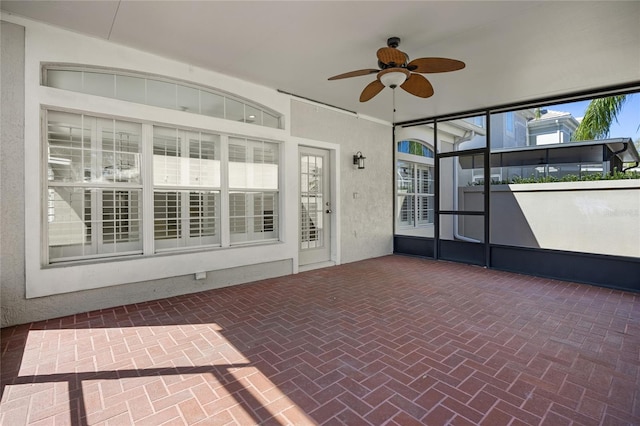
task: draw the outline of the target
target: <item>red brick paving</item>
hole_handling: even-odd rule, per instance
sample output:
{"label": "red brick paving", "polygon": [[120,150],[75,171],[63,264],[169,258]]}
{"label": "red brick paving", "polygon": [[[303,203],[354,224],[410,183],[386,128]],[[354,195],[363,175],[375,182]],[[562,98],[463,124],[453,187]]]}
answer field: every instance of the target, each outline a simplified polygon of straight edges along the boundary
{"label": "red brick paving", "polygon": [[255,283],[77,315],[2,329],[2,397],[0,405],[0,424],[143,425],[178,424],[228,425],[266,424],[479,425],[617,425],[640,424],[640,298],[638,294],[488,270],[478,267],[397,256],[389,256]]}

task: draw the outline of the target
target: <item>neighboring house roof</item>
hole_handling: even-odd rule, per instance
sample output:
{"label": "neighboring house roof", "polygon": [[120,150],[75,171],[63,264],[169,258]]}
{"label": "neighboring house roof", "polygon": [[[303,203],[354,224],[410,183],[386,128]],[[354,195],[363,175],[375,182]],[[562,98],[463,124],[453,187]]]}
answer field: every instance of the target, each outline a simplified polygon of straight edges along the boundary
{"label": "neighboring house roof", "polygon": [[[630,138],[613,138],[611,139],[584,141],[566,143],[493,150],[491,154],[493,167],[520,165],[551,164],[555,162],[564,162],[564,163],[593,161],[595,162],[606,161],[616,155],[624,163],[640,162],[640,155]],[[606,149],[596,149],[602,146]]]}
{"label": "neighboring house roof", "polygon": [[527,123],[528,127],[539,127],[548,125],[557,121],[564,123],[571,126],[575,128],[579,125],[582,118],[581,116],[580,121],[574,117],[568,112],[557,111],[551,110],[542,110],[541,118],[535,118]]}
{"label": "neighboring house roof", "polygon": [[541,115],[540,119],[542,120],[547,119],[552,119],[560,117],[566,117],[571,116],[571,114],[567,112],[558,111],[550,110],[542,110],[543,112]]}

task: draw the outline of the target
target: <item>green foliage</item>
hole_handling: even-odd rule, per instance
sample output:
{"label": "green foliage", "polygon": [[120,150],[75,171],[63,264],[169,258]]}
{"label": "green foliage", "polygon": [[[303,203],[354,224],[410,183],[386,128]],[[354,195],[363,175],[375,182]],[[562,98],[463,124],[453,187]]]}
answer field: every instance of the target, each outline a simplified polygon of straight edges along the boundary
{"label": "green foliage", "polygon": [[[507,184],[518,184],[541,183],[570,182],[592,181],[611,180],[640,179],[640,172],[632,171],[621,172],[616,169],[613,173],[610,174],[592,173],[580,175],[571,174],[565,175],[559,178],[554,176],[536,176],[524,177],[516,176],[509,180],[502,180],[500,181],[494,180],[490,181],[492,185]],[[469,183],[469,186],[480,186],[484,185],[484,181],[480,180],[473,183]]]}
{"label": "green foliage", "polygon": [[540,107],[536,108],[535,108],[534,112],[534,116],[536,120],[539,120],[541,117],[542,116],[541,109]]}
{"label": "green foliage", "polygon": [[589,104],[587,108],[583,119],[571,138],[575,141],[602,139],[608,137],[611,125],[615,120],[617,123],[617,116],[621,109],[627,97],[626,95],[608,97],[593,99]]}

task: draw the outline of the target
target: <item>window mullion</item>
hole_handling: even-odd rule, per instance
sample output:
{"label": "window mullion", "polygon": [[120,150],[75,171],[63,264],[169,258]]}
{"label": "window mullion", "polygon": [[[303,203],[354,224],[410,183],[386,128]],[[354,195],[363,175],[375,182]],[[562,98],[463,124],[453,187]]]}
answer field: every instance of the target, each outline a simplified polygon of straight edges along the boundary
{"label": "window mullion", "polygon": [[[179,146],[179,151],[178,156],[180,171],[180,184],[183,186],[190,186],[190,177],[190,151],[189,132],[185,130],[178,130]],[[180,226],[178,239],[177,243],[178,247],[187,247],[190,234],[189,223],[189,214],[190,192],[189,188],[181,191],[180,203],[178,207],[179,208]],[[176,90],[176,97],[177,95],[177,88]]]}
{"label": "window mullion", "polygon": [[188,241],[190,237],[190,233],[189,218],[190,214],[189,210],[190,204],[190,190],[184,190],[180,192],[182,193],[180,205],[180,234],[178,240],[178,247],[185,247],[189,246]]}
{"label": "window mullion", "polygon": [[[92,223],[91,230],[91,245],[93,254],[98,254],[102,253],[103,241],[102,237],[103,217],[103,205],[101,196],[103,191],[100,189],[92,189],[90,193],[91,195],[91,219]],[[94,174],[101,169],[102,163],[102,144],[99,119],[92,117],[91,144],[91,150],[96,155],[92,155],[91,174],[91,180],[93,180]]]}
{"label": "window mullion", "polygon": [[50,155],[50,145],[48,129],[49,118],[49,114],[48,110],[45,110],[43,115],[44,119],[40,122],[41,128],[41,133],[44,137],[46,142],[41,144],[41,159],[47,159],[40,164],[41,178],[40,186],[41,190],[41,195],[40,200],[42,204],[41,207],[46,205],[47,213],[41,216],[42,217],[40,234],[41,232],[41,244],[40,248],[41,252],[42,265],[46,265],[50,263],[49,248],[49,195],[51,187],[51,182],[49,182],[49,168],[48,159]]}
{"label": "window mullion", "polygon": [[220,147],[221,151],[220,159],[221,163],[220,190],[220,200],[221,204],[220,211],[220,219],[221,247],[230,247],[230,220],[229,216],[230,212],[229,203],[230,199],[229,190],[229,138],[227,135],[221,135]]}
{"label": "window mullion", "polygon": [[418,199],[420,196],[421,191],[420,190],[420,179],[419,166],[416,164],[413,168],[413,227],[416,228],[418,227],[419,216],[420,212],[420,202]]}
{"label": "window mullion", "polygon": [[143,255],[151,255],[155,252],[154,241],[154,191],[153,158],[153,128],[151,124],[142,124],[141,136],[142,166],[142,183],[143,187],[142,194],[142,223]]}

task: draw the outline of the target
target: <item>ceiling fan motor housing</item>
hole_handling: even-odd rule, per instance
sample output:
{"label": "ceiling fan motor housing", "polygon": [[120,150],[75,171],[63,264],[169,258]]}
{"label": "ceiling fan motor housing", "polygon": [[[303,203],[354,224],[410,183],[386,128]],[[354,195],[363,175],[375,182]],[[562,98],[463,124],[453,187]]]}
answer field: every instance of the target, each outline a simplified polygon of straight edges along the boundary
{"label": "ceiling fan motor housing", "polygon": [[398,37],[390,37],[387,41],[387,46],[389,47],[396,48],[399,46],[401,39]]}

